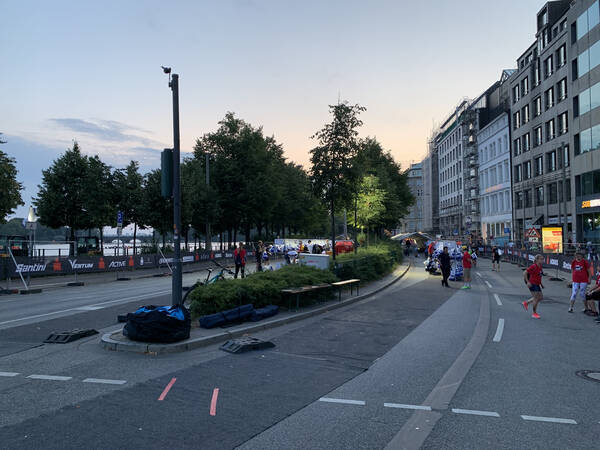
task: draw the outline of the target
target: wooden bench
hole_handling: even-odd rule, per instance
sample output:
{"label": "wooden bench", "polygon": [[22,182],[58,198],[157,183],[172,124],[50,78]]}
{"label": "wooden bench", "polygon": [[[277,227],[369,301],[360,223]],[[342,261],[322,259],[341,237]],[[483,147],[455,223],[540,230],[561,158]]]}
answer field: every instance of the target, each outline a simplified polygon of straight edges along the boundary
{"label": "wooden bench", "polygon": [[350,287],[350,292],[352,296],[353,290],[353,286],[356,285],[357,295],[359,295],[359,289],[360,279],[348,279],[350,280],[345,280],[337,282],[332,283],[332,286],[338,288],[338,291],[339,301],[341,301],[341,291],[343,287],[349,285]]}
{"label": "wooden bench", "polygon": [[332,284],[322,284],[320,285],[306,286],[294,288],[284,289],[280,291],[283,294],[288,296],[288,310],[291,310],[291,301],[293,296],[297,297],[296,298],[296,310],[298,310],[300,305],[300,296],[303,294],[332,288]]}

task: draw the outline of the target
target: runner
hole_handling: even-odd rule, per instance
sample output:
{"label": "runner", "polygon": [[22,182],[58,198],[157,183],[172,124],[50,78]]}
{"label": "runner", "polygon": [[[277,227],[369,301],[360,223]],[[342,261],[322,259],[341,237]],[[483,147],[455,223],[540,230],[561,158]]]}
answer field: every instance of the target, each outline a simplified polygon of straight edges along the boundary
{"label": "runner", "polygon": [[500,256],[498,247],[494,246],[492,250],[493,255],[492,264],[492,270],[499,271],[500,267]]}
{"label": "runner", "polygon": [[528,311],[528,305],[533,302],[533,311],[532,318],[539,319],[540,317],[537,311],[537,306],[543,299],[542,288],[543,288],[541,276],[542,276],[542,264],[544,259],[543,256],[538,254],[535,258],[533,263],[524,273],[524,280],[532,295],[532,297],[526,301],[523,301],[522,304],[525,310]]}
{"label": "runner", "polygon": [[571,265],[572,275],[572,293],[570,299],[570,306],[568,312],[573,314],[575,301],[579,291],[581,299],[584,301],[584,305],[587,310],[586,297],[586,291],[591,275],[592,277],[590,264],[583,257],[583,253],[577,252]]}
{"label": "runner", "polygon": [[472,259],[470,255],[466,246],[463,246],[464,253],[462,258],[463,274],[464,280],[464,284],[461,289],[471,289],[471,275]]}

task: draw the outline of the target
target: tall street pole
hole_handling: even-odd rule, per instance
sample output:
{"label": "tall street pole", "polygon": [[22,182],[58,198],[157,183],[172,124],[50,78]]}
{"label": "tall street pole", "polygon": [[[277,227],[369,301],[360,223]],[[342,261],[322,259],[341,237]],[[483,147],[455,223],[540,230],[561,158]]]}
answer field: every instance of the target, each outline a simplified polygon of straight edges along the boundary
{"label": "tall street pole", "polygon": [[180,234],[181,228],[181,203],[180,180],[180,142],[179,119],[178,79],[178,74],[172,74],[172,78],[169,84],[172,90],[173,98],[173,133],[174,137],[173,158],[173,200],[174,222],[173,234],[174,238],[174,253],[172,283],[172,305],[175,306],[182,304],[182,278],[181,255],[181,238]]}
{"label": "tall street pole", "polygon": [[[212,244],[210,224],[210,219],[207,211],[206,222],[206,236],[205,245],[207,251],[212,251]],[[206,184],[208,190],[210,183],[210,172],[209,168],[210,162],[209,154],[207,151],[205,154]]]}

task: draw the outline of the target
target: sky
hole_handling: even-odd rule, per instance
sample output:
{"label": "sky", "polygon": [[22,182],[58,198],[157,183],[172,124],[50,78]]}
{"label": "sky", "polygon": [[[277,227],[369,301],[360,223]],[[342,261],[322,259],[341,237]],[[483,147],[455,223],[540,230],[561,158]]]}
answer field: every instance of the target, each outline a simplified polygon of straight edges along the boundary
{"label": "sky", "polygon": [[314,133],[330,120],[328,106],[341,100],[367,107],[359,135],[376,137],[404,168],[423,158],[431,131],[463,97],[474,98],[499,79],[502,69],[516,67],[516,60],[534,40],[536,15],[545,2],[530,0],[403,1],[363,0],[294,1],[278,0],[152,1],[0,1],[1,20],[0,33],[0,131],[7,142],[0,148],[17,160],[18,179],[25,184],[24,204],[15,214],[24,217],[41,180],[41,172],[77,140],[84,153],[98,156],[113,167],[123,167],[132,159],[139,161],[143,172],[160,166],[160,151],[173,145],[171,90],[160,66],[170,66],[180,77],[180,121],[182,153],[191,151],[197,138],[216,130],[219,122],[229,110],[282,143],[287,158],[308,168]]}

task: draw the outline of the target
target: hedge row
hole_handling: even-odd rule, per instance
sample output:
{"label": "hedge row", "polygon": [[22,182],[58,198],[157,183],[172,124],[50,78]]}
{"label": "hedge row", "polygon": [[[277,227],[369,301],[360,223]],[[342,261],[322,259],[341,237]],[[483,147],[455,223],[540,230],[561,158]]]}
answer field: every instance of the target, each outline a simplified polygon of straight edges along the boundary
{"label": "hedge row", "polygon": [[330,271],[317,269],[312,267],[295,265],[289,265],[275,271],[257,272],[243,279],[226,279],[210,285],[197,288],[188,295],[191,300],[191,313],[195,317],[218,312],[245,304],[252,303],[256,309],[271,304],[280,305],[288,300],[282,297],[281,290],[287,288],[336,282],[338,278]]}
{"label": "hedge row", "polygon": [[331,268],[340,279],[358,278],[362,281],[372,281],[381,278],[391,272],[402,260],[402,248],[401,244],[394,241],[387,241],[367,247],[359,247],[357,254],[350,253],[339,255],[336,259]]}

